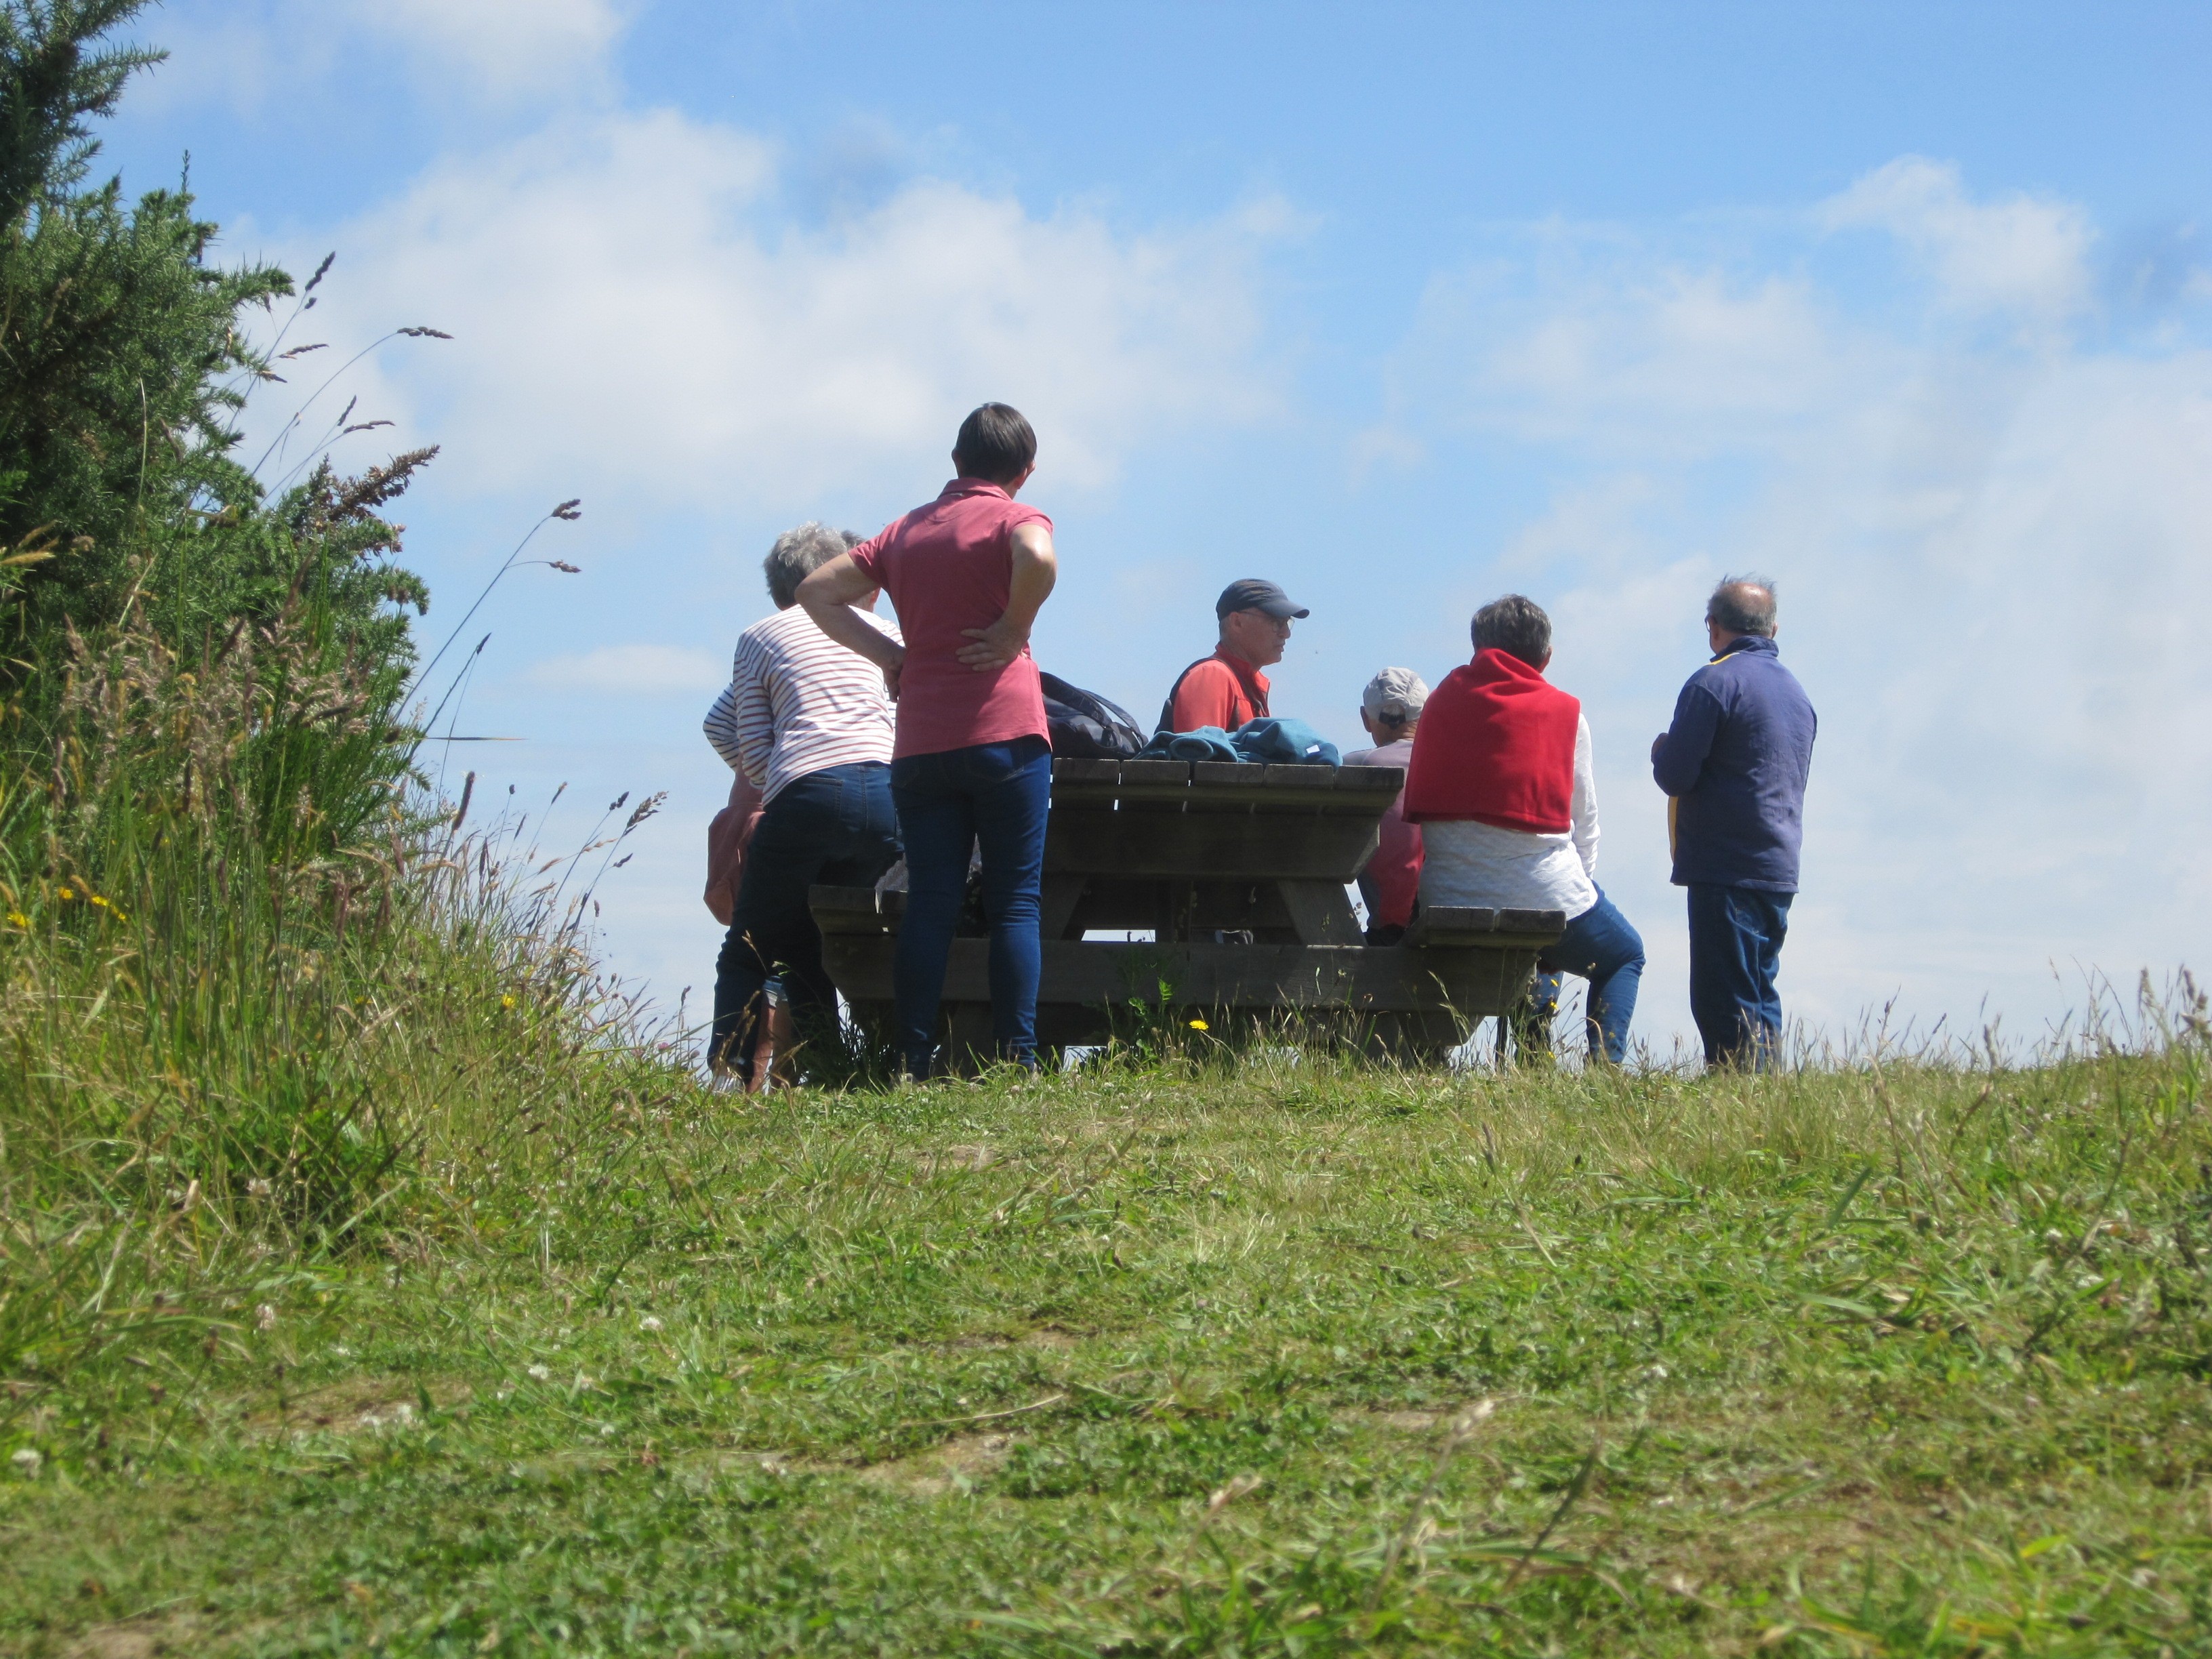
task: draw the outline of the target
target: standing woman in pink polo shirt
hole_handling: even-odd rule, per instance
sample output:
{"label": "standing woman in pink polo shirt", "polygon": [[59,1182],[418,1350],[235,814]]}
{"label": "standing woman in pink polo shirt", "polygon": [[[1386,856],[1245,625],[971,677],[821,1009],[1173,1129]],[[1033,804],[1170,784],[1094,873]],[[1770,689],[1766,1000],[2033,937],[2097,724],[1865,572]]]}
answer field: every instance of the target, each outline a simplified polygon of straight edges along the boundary
{"label": "standing woman in pink polo shirt", "polygon": [[[908,870],[908,896],[895,962],[897,1037],[904,1067],[918,1079],[932,1073],[945,970],[961,906],[971,850],[980,846],[984,903],[991,930],[989,973],[994,1041],[999,1057],[1035,1069],[1035,1016],[1041,963],[1038,902],[1052,762],[1038,669],[1027,647],[1030,629],[1057,577],[1049,518],[1014,499],[1034,470],[1036,436],[1019,411],[995,402],[976,408],[961,425],[952,457],[957,477],[932,501],[893,521],[877,536],[807,576],[798,599],[824,633],[881,665],[897,705],[890,782]],[[896,642],[850,607],[878,587],[890,596],[904,643]]]}

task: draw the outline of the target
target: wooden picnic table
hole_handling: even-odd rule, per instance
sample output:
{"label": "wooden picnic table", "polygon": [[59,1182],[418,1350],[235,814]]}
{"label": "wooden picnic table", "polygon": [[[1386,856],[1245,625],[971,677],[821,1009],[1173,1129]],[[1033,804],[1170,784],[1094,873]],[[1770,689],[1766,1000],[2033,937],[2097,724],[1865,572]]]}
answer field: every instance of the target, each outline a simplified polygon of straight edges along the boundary
{"label": "wooden picnic table", "polygon": [[[1099,1042],[1136,1022],[1135,1005],[1205,1019],[1217,1030],[1331,1015],[1367,1044],[1415,1060],[1437,1060],[1466,1039],[1475,1020],[1507,1011],[1526,990],[1541,948],[1559,938],[1565,920],[1559,910],[1434,909],[1422,914],[1401,945],[1366,946],[1346,890],[1376,849],[1380,821],[1404,781],[1401,769],[1152,760],[1054,760],[1042,890],[1042,966],[1036,1037],[1044,1048]],[[888,1020],[903,892],[817,886],[811,895],[831,980],[863,1020]],[[955,939],[944,989],[948,1040],[956,1056],[985,1055],[991,1047],[987,939]],[[1085,932],[1151,930],[1152,942],[1086,940]]]}

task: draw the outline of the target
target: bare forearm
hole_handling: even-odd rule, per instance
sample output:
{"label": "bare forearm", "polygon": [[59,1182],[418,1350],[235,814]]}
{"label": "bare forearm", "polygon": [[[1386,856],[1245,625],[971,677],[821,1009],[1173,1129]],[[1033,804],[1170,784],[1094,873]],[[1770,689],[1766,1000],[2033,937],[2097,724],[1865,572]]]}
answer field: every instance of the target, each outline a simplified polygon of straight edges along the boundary
{"label": "bare forearm", "polygon": [[904,655],[900,646],[847,603],[809,602],[803,597],[800,602],[817,627],[830,638],[884,669],[897,666]]}
{"label": "bare forearm", "polygon": [[969,642],[957,652],[957,659],[977,672],[992,672],[1018,659],[1025,648],[1038,611],[1051,592],[1056,580],[1056,561],[1049,534],[1041,526],[1031,524],[1018,527],[1012,538],[1009,600],[999,617],[988,627],[961,630]]}
{"label": "bare forearm", "polygon": [[825,635],[888,671],[896,669],[903,659],[903,649],[854,607],[875,592],[875,583],[848,554],[831,561],[811,573],[799,586],[796,600]]}
{"label": "bare forearm", "polygon": [[1056,586],[1057,562],[1049,536],[1030,526],[1024,526],[1024,531],[1036,531],[1033,535],[1017,534],[1013,544],[1009,599],[1004,616],[1008,625],[1025,638],[1033,628],[1037,615]]}

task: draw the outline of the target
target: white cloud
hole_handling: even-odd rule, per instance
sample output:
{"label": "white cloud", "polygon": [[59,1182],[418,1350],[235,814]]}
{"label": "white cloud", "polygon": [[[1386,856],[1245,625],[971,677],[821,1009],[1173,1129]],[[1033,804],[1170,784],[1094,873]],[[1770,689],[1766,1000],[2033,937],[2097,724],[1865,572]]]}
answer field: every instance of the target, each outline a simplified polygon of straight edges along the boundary
{"label": "white cloud", "polygon": [[635,7],[611,0],[175,0],[139,30],[171,54],[131,95],[133,110],[158,110],[202,102],[216,103],[241,116],[259,116],[277,98],[312,101],[327,94],[330,77],[349,71],[362,52],[397,54],[422,83],[422,94],[450,109],[458,89],[473,112],[488,100],[506,113],[528,105],[563,105],[579,94],[602,94],[616,85],[611,55],[631,20]]}
{"label": "white cloud", "polygon": [[1956,166],[1906,155],[1873,171],[1820,206],[1817,217],[1831,229],[1871,228],[1887,231],[1926,259],[1948,301],[1964,309],[2006,311],[2046,322],[2059,322],[2084,307],[2091,292],[2087,256],[2094,235],[2086,213],[2076,204],[2017,194],[1990,203],[1970,198]]}
{"label": "white cloud", "polygon": [[505,94],[545,88],[546,83],[600,79],[605,69],[605,58],[629,23],[629,9],[608,0],[351,0],[356,27],[407,52],[440,79],[465,80],[476,88]]}
{"label": "white cloud", "polygon": [[1720,447],[1782,441],[1807,416],[1828,408],[1844,387],[1883,372],[1879,351],[1841,325],[1825,297],[1802,276],[1698,265],[1613,238],[1573,238],[1548,226],[1531,241],[1528,264],[1495,264],[1434,278],[1424,295],[1413,335],[1416,342],[1485,339],[1479,356],[1413,344],[1400,353],[1401,392],[1425,404],[1431,415],[1524,437],[1595,449],[1617,441],[1641,453],[1670,428],[1681,457]]}
{"label": "white cloud", "polygon": [[541,661],[527,670],[525,678],[531,684],[561,692],[643,696],[691,692],[712,693],[729,682],[729,659],[705,649],[659,644],[634,643],[599,647],[578,655],[565,655]]}
{"label": "white cloud", "polygon": [[305,8],[281,13],[265,0],[228,0],[220,7],[208,0],[185,0],[145,19],[135,32],[137,39],[167,53],[166,59],[133,81],[124,107],[131,116],[146,117],[210,103],[242,118],[258,116],[277,97],[327,75],[343,52],[340,33],[305,16]]}
{"label": "white cloud", "polygon": [[1589,233],[1565,256],[1556,227],[1532,234],[1522,255],[1437,284],[1401,355],[1393,394],[1414,431],[1457,428],[1554,479],[1554,503],[1511,544],[1491,578],[1528,586],[1559,618],[1559,672],[1590,702],[1608,811],[1607,868],[1630,912],[1670,913],[1658,808],[1642,759],[1698,653],[1696,623],[1705,589],[1725,568],[1759,568],[1781,580],[1784,648],[1820,708],[1802,916],[1786,967],[1796,1012],[1838,1024],[1901,988],[1909,1010],[1967,1018],[1984,989],[2018,1015],[2079,1001],[2079,980],[2051,981],[2047,961],[2100,963],[2124,983],[2139,965],[2172,966],[2212,938],[2212,878],[2189,827],[2212,816],[2212,332],[2200,312],[2151,349],[1984,328],[1989,313],[2051,322],[2083,302],[2088,221],[2070,204],[1971,198],[1952,169],[1909,159],[1869,174],[1817,218],[1881,225],[1942,276],[1916,304],[1849,262],[1823,265],[1824,241],[1773,249]]}
{"label": "white cloud", "polygon": [[665,111],[567,125],[496,154],[439,166],[395,203],[355,222],[340,235],[352,312],[434,322],[457,337],[452,345],[386,363],[474,483],[699,505],[763,504],[803,511],[820,489],[881,465],[927,479],[968,407],[994,396],[1023,406],[1042,433],[1041,471],[1058,485],[1096,485],[1113,477],[1122,453],[1164,422],[1248,418],[1270,406],[1271,384],[1250,360],[1258,326],[1249,265],[1280,219],[1253,210],[1188,228],[1129,233],[1077,206],[1039,216],[1015,200],[931,179],[913,182],[869,212],[823,227],[798,224],[777,210],[777,155],[753,136]]}

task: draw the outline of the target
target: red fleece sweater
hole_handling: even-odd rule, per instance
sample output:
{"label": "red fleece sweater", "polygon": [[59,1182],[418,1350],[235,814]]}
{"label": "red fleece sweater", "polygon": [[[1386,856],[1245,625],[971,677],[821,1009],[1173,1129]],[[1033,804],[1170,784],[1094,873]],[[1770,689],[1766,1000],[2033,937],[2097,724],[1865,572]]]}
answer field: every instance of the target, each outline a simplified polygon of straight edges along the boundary
{"label": "red fleece sweater", "polygon": [[1467,820],[1532,833],[1564,833],[1571,830],[1575,744],[1581,708],[1577,699],[1551,685],[1539,671],[1509,653],[1486,648],[1445,678],[1424,706],[1402,799],[1409,822]]}

